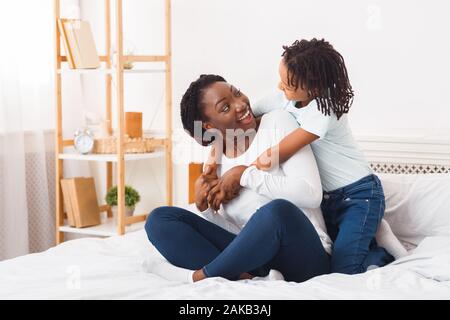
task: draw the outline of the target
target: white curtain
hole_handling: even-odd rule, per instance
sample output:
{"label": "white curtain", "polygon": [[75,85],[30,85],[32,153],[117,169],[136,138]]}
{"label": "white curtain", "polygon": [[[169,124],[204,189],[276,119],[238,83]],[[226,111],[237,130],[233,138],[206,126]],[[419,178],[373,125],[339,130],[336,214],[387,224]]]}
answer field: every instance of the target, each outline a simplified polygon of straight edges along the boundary
{"label": "white curtain", "polygon": [[53,0],[15,0],[0,2],[0,88],[0,260],[7,259],[32,252],[44,250],[55,244],[54,219],[54,147],[52,129],[54,125],[53,82]]}

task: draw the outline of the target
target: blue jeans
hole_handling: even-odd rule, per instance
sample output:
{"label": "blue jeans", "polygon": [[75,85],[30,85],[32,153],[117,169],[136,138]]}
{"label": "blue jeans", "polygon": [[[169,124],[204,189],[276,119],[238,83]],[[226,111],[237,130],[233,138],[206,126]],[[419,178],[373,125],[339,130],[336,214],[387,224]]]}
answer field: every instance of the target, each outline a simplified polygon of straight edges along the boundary
{"label": "blue jeans", "polygon": [[193,213],[184,209],[176,207],[161,207],[154,210],[148,217],[145,228],[149,240],[168,261],[176,266],[193,270],[202,269],[207,277],[222,277],[232,280],[237,280],[242,273],[247,272],[259,276],[266,276],[271,268],[281,272],[287,281],[301,282],[330,272],[329,256],[324,249],[317,233],[310,221],[296,206],[285,200],[273,200],[256,211],[238,235],[233,234]]}
{"label": "blue jeans", "polygon": [[329,236],[334,241],[333,251],[331,259],[331,271],[339,273],[354,274],[365,272],[369,266],[377,266],[381,267],[395,260],[385,249],[378,246],[374,238],[380,222],[384,214],[385,206],[385,201],[384,192],[380,181],[376,175],[369,175],[345,187],[329,192],[324,192],[323,200],[321,206]]}

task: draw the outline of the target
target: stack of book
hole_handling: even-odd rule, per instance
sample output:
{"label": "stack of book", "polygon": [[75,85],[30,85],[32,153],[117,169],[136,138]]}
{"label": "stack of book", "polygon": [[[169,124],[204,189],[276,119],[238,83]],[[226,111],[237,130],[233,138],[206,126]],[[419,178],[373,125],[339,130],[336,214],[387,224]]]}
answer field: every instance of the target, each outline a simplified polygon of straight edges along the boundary
{"label": "stack of book", "polygon": [[77,178],[63,179],[61,180],[61,184],[63,195],[64,203],[67,215],[69,225],[75,227],[80,228],[101,224],[100,215],[100,211],[97,199],[94,180],[92,177],[75,177]]}
{"label": "stack of book", "polygon": [[100,67],[100,60],[96,48],[89,22],[77,19],[58,19],[58,25],[65,49],[67,58],[70,68],[75,69],[94,69]]}

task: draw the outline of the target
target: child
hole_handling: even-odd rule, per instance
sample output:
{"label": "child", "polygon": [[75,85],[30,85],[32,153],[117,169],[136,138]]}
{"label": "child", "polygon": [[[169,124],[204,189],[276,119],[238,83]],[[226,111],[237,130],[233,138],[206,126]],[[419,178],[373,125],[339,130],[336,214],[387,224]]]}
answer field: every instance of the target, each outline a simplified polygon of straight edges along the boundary
{"label": "child", "polygon": [[[369,266],[383,266],[393,261],[393,257],[383,248],[378,245],[374,238],[378,230],[377,239],[383,240],[383,245],[389,246],[390,251],[397,259],[407,253],[393,234],[386,222],[381,223],[385,207],[385,200],[381,182],[373,172],[356,144],[348,124],[347,114],[353,101],[353,91],[349,81],[343,57],[325,40],[312,39],[296,41],[290,46],[285,46],[279,68],[280,81],[279,88],[283,93],[268,98],[253,106],[253,110],[256,115],[280,108],[288,110],[299,121],[300,127],[284,138],[278,146],[260,156],[254,164],[259,169],[266,170],[277,164],[270,162],[270,155],[276,153],[281,164],[305,146],[311,144],[318,166],[324,191],[321,206],[329,235],[334,242],[331,264],[332,272],[351,274],[365,272]],[[231,169],[222,178],[221,188],[233,187],[245,171]]]}

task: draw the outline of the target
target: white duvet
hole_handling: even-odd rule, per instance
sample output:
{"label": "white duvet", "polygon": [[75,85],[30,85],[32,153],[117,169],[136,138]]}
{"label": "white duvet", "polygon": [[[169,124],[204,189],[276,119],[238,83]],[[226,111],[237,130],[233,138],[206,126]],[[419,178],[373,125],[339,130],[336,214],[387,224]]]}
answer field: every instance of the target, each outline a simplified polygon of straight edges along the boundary
{"label": "white duvet", "polygon": [[192,284],[182,284],[165,280],[156,275],[146,272],[143,266],[146,259],[163,259],[147,239],[144,230],[107,239],[89,238],[68,241],[43,253],[29,255],[6,261],[0,262],[0,299],[450,299],[450,237],[429,237],[424,239],[411,255],[383,268],[372,270],[364,274],[351,276],[339,274],[331,274],[315,278],[300,284],[282,281],[229,281],[222,278],[212,278]]}

